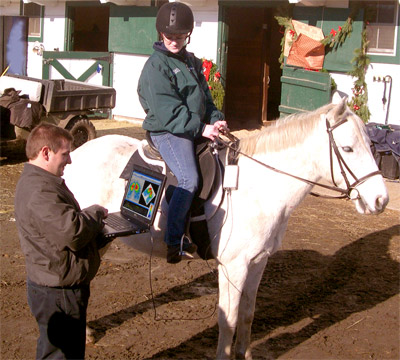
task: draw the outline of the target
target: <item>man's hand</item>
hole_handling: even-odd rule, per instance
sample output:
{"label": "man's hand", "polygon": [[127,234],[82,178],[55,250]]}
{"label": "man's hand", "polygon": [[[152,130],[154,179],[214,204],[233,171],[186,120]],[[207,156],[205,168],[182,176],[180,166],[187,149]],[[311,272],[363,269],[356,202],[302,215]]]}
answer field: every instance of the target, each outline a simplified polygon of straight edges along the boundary
{"label": "man's hand", "polygon": [[108,214],[108,209],[105,208],[101,206],[99,206],[101,211],[103,212],[103,219],[106,218],[107,218]]}

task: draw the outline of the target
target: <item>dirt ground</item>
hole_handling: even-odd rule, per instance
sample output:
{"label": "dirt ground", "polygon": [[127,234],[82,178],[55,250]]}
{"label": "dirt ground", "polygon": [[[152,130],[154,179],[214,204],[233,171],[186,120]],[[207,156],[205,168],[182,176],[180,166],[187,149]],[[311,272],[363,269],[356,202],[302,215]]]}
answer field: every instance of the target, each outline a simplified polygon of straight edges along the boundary
{"label": "dirt ground", "polygon": [[[390,209],[378,216],[362,216],[357,213],[351,203],[344,200],[329,200],[309,196],[292,216],[281,250],[270,258],[259,289],[252,335],[253,357],[260,359],[400,359],[399,289],[400,237],[399,212]],[[104,258],[98,274],[92,283],[92,292],[88,313],[89,324],[94,330],[95,343],[87,346],[86,359],[212,359],[215,355],[218,333],[216,310],[217,306],[217,292],[216,267],[213,261],[186,261],[176,265],[135,252],[116,239]],[[34,359],[38,329],[27,305],[25,266],[16,231],[13,210],[13,198],[15,186],[23,166],[23,159],[2,161],[0,166],[1,286],[1,359]],[[95,123],[99,136],[112,132],[137,137],[143,136],[140,127],[131,124],[104,121]]]}

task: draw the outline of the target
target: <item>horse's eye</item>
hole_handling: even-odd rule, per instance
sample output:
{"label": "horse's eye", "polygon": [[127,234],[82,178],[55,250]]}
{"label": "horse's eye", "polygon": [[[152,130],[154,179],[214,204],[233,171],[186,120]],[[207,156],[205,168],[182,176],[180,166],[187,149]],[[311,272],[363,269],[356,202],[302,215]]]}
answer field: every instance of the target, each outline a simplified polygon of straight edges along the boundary
{"label": "horse's eye", "polygon": [[342,150],[346,152],[353,152],[353,149],[352,148],[348,146],[344,146],[343,148],[342,146]]}

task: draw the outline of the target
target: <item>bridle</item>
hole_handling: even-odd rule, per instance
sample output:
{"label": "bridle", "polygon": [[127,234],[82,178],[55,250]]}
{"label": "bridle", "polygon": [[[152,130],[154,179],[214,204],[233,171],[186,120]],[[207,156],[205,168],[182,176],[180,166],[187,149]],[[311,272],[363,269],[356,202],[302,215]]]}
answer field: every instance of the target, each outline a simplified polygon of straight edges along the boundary
{"label": "bridle", "polygon": [[[332,190],[341,192],[343,194],[338,198],[346,198],[354,200],[360,199],[360,195],[357,186],[363,183],[371,177],[378,175],[381,175],[381,171],[375,171],[368,174],[360,178],[358,178],[351,170],[343,158],[335,142],[333,134],[333,130],[349,120],[346,118],[331,127],[329,121],[325,117],[327,131],[329,138],[330,163],[330,167],[332,183],[336,186],[330,187]],[[333,163],[333,153],[335,154],[339,165],[342,176],[346,184],[347,189],[342,189],[338,187],[334,178]],[[346,173],[345,168],[355,181],[351,184]],[[356,191],[357,193],[355,197],[351,196],[352,191]]]}
{"label": "bridle", "polygon": [[[326,123],[326,130],[328,134],[329,140],[330,164],[331,178],[334,186],[327,185],[319,183],[296,176],[268,165],[238,150],[239,139],[230,133],[228,132],[223,133],[230,141],[224,141],[220,136],[217,140],[234,152],[235,156],[239,154],[244,156],[265,167],[278,173],[286,175],[306,183],[310,185],[317,186],[337,192],[338,192],[342,195],[336,196],[323,195],[312,192],[310,194],[315,196],[327,198],[334,198],[339,199],[344,198],[354,200],[361,199],[357,186],[363,183],[371,177],[381,175],[381,171],[374,171],[360,178],[355,175],[348,166],[340,153],[333,136],[333,130],[348,121],[347,118],[342,120],[333,126],[331,126],[327,118],[324,116]],[[335,181],[333,167],[333,153],[335,154],[340,168],[340,170],[346,184],[346,189],[340,188]],[[354,180],[355,181],[351,183],[345,171],[345,168]],[[350,195],[354,191],[356,192],[356,196]]]}

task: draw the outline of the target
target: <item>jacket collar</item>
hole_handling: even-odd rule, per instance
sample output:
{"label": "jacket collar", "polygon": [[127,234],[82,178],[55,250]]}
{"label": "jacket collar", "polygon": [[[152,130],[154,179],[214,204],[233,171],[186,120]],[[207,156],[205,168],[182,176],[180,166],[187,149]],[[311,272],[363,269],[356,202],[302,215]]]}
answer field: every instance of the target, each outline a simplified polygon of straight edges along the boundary
{"label": "jacket collar", "polygon": [[40,167],[27,162],[24,166],[24,172],[25,172],[29,175],[36,175],[36,174],[44,177],[61,185],[62,184],[64,183],[64,179],[49,172],[45,170]]}
{"label": "jacket collar", "polygon": [[153,49],[162,53],[168,56],[176,58],[182,61],[184,61],[187,59],[188,55],[188,53],[185,46],[181,49],[179,53],[175,54],[169,51],[166,47],[164,43],[165,42],[160,41],[153,43]]}

